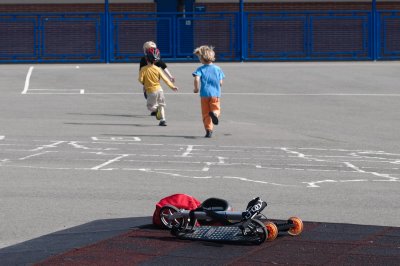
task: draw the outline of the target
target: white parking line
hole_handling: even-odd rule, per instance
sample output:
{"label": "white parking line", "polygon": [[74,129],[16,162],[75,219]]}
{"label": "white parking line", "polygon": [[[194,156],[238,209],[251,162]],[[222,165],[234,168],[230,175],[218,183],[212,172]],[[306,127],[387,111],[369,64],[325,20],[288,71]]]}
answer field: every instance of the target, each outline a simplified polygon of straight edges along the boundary
{"label": "white parking line", "polygon": [[34,68],[35,67],[31,66],[28,71],[25,82],[24,90],[20,93],[22,94],[26,94],[29,88],[30,79],[32,72]]}

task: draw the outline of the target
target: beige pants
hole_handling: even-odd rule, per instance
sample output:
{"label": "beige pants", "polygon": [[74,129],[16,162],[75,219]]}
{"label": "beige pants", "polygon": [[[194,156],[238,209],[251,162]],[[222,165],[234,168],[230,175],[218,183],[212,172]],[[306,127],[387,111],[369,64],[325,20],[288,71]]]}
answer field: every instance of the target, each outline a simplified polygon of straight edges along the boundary
{"label": "beige pants", "polygon": [[153,112],[157,111],[158,108],[160,108],[161,116],[161,120],[165,120],[165,112],[164,110],[166,105],[165,103],[165,99],[164,94],[162,90],[159,90],[159,91],[152,93],[147,92],[147,107],[149,111]]}

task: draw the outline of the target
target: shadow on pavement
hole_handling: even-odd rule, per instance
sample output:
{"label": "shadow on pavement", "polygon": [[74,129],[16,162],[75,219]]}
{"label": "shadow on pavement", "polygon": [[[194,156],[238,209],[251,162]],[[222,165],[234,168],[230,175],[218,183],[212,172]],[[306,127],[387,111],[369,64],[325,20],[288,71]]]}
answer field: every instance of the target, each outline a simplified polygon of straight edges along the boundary
{"label": "shadow on pavement", "polygon": [[301,235],[294,237],[282,233],[273,241],[264,243],[260,245],[237,245],[197,241],[178,240],[167,231],[154,228],[150,225],[151,217],[130,218],[96,221],[76,227],[51,234],[0,250],[0,265],[25,265],[29,264],[42,265],[172,265],[271,265],[275,264],[304,265],[399,265],[400,257],[400,228],[396,227],[373,226],[346,224],[304,222],[304,230]]}

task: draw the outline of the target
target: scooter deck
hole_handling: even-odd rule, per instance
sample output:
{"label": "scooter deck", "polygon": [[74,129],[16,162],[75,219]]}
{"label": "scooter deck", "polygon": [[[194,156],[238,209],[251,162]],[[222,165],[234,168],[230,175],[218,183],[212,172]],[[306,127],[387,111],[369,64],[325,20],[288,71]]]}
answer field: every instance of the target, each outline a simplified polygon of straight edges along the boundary
{"label": "scooter deck", "polygon": [[256,235],[243,235],[239,227],[235,226],[200,226],[192,228],[194,230],[188,230],[188,229],[180,231],[176,231],[172,230],[171,233],[181,239],[190,240],[198,240],[220,242],[255,242],[255,243],[259,241],[260,237]]}

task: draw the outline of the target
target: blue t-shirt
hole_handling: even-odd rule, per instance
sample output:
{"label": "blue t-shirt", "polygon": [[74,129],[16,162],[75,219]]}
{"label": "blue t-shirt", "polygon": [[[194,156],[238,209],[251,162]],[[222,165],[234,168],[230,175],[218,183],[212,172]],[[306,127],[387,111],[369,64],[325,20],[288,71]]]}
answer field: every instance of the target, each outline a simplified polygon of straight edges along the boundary
{"label": "blue t-shirt", "polygon": [[194,76],[199,76],[200,78],[201,85],[200,90],[200,97],[221,97],[221,92],[220,81],[226,77],[221,69],[221,68],[213,64],[205,64],[196,69],[197,70],[191,74]]}

